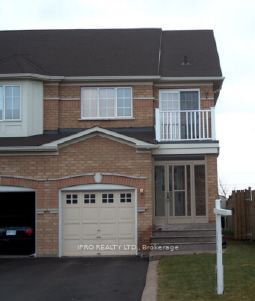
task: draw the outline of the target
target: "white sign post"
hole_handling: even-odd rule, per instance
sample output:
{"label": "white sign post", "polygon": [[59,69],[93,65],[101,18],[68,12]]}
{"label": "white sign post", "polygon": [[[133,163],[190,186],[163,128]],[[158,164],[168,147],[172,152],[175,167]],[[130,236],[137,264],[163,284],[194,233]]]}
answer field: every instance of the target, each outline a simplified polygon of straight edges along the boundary
{"label": "white sign post", "polygon": [[221,220],[221,216],[228,216],[232,215],[232,211],[230,210],[222,209],[221,206],[221,201],[222,200],[218,199],[215,202],[215,207],[214,212],[216,216],[216,239],[217,259],[217,293],[218,295],[222,295],[224,291],[224,280],[223,275],[224,271],[223,270],[222,249],[222,231]]}

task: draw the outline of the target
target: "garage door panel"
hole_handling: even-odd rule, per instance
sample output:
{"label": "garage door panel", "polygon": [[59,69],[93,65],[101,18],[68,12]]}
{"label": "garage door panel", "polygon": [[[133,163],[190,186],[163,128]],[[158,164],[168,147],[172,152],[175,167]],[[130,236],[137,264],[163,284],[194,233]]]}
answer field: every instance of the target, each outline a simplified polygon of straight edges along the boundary
{"label": "garage door panel", "polygon": [[67,222],[74,222],[79,220],[80,218],[80,208],[72,208],[68,207],[66,208],[65,208],[64,212],[63,217],[66,223]]}
{"label": "garage door panel", "polygon": [[92,207],[94,208],[88,207],[84,207],[86,208],[81,208],[82,222],[85,223],[90,223],[98,220],[99,216],[98,218],[98,208]]}
{"label": "garage door panel", "polygon": [[91,238],[95,238],[97,236],[98,232],[98,224],[96,223],[85,223],[87,224],[82,224],[81,227],[81,236],[82,238],[86,238],[86,237],[90,239]]}
{"label": "garage door panel", "polygon": [[80,244],[80,240],[78,239],[65,239],[64,244],[63,250],[63,254],[67,256],[78,256],[82,253],[81,252],[79,249]]}
{"label": "garage door panel", "polygon": [[117,230],[118,230],[115,223],[105,223],[102,227],[102,224],[100,228],[101,231],[99,232],[101,237],[102,238],[113,237],[117,237],[117,232],[118,234]]}
{"label": "garage door panel", "polygon": [[68,223],[63,226],[64,234],[64,238],[78,238],[80,237],[79,233],[80,229],[80,224],[75,223],[77,224]]}
{"label": "garage door panel", "polygon": [[[130,192],[123,192],[119,191],[111,192],[90,192],[73,192],[67,201],[75,202],[72,204],[66,204],[66,200],[64,196],[63,217],[63,255],[76,256],[119,255],[132,255],[136,254],[136,250],[125,247],[125,245],[135,245],[135,213],[134,194]],[[81,245],[81,251],[77,250],[77,245]],[[75,238],[73,240],[69,238]]]}
{"label": "garage door panel", "polygon": [[109,207],[107,208],[100,208],[99,215],[99,219],[101,223],[107,222],[110,221],[115,221],[116,217],[116,208],[114,207]]}

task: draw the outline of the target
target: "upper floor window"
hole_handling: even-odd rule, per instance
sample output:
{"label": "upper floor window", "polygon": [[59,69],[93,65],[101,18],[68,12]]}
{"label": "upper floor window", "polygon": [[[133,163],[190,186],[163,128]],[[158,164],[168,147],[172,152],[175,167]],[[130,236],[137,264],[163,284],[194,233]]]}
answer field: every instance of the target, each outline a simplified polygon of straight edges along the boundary
{"label": "upper floor window", "polygon": [[93,88],[81,88],[81,118],[87,119],[100,118],[132,118],[132,87],[117,87],[104,88],[106,87],[98,88]]}
{"label": "upper floor window", "polygon": [[20,120],[21,116],[21,101],[20,90],[20,86],[11,86],[7,85],[9,86],[0,86],[0,120]]}
{"label": "upper floor window", "polygon": [[199,91],[197,90],[179,90],[181,91],[175,90],[161,90],[160,93],[160,110],[163,111],[173,111],[198,110],[200,105],[199,104]]}

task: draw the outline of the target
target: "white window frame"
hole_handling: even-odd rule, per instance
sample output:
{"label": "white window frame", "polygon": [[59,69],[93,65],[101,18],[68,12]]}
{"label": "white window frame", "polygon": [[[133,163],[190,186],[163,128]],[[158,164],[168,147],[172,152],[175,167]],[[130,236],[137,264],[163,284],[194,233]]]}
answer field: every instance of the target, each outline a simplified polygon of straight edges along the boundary
{"label": "white window frame", "polygon": [[[2,119],[0,119],[0,122],[14,122],[21,121],[22,119],[21,114],[22,116],[22,89],[21,85],[17,84],[0,84],[0,88],[1,86],[3,89],[3,105],[2,109],[3,111],[2,115]],[[7,87],[19,87],[20,93],[20,102],[19,104],[20,118],[16,119],[6,119],[5,116],[5,88]]]}
{"label": "white window frame", "polygon": [[[134,119],[133,114],[133,91],[132,87],[128,86],[112,87],[107,86],[105,87],[101,86],[103,87],[85,86],[87,87],[81,87],[81,91],[83,89],[96,89],[97,91],[97,116],[93,117],[86,117],[82,115],[84,110],[85,100],[84,102],[81,98],[81,120],[107,120],[130,119]],[[114,95],[115,93],[114,102],[114,116],[112,117],[100,117],[99,114],[99,90],[102,89],[114,89]],[[127,88],[131,90],[131,115],[129,116],[118,116],[117,113],[117,89],[121,89],[122,88]]]}
{"label": "white window frame", "polygon": [[178,93],[179,95],[179,102],[180,100],[180,92],[198,92],[198,110],[202,109],[201,108],[201,102],[200,93],[200,89],[197,88],[193,89],[160,89],[159,92],[159,108],[161,112],[161,97],[162,93],[167,92]]}

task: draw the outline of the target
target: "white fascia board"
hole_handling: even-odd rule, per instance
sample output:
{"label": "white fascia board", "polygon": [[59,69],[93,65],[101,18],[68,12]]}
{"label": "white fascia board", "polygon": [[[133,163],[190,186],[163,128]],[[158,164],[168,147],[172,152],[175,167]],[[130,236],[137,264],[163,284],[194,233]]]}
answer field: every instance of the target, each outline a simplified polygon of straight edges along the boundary
{"label": "white fascia board", "polygon": [[219,143],[194,143],[190,144],[159,144],[159,145],[158,149],[154,150],[153,151],[153,155],[168,155],[197,154],[218,154],[219,152]]}
{"label": "white fascia board", "polygon": [[101,134],[125,141],[129,143],[133,143],[136,148],[149,149],[156,148],[159,146],[152,144],[133,138],[129,137],[125,135],[121,134],[96,126],[96,127],[91,128],[75,134],[69,136],[43,145],[45,147],[56,147],[61,144],[71,142],[72,140],[81,138],[89,135],[98,133]]}
{"label": "white fascia board", "polygon": [[30,188],[21,187],[17,186],[4,186],[0,185],[0,192],[32,192],[36,191]]}
{"label": "white fascia board", "polygon": [[207,81],[224,80],[225,78],[226,77],[218,76],[206,76],[208,77],[204,76],[206,77],[160,77],[160,81]]}
{"label": "white fascia board", "polygon": [[20,146],[0,147],[0,153],[6,153],[11,152],[9,153],[18,152],[38,152],[47,151],[51,152],[53,151],[57,151],[57,147],[53,146],[46,146],[43,145],[39,146]]}
{"label": "white fascia board", "polygon": [[160,79],[160,76],[156,75],[148,76],[143,75],[139,76],[54,76],[44,75],[32,73],[15,73],[11,74],[0,74],[0,78],[31,78],[40,80],[59,81],[98,81],[127,80],[155,80]]}
{"label": "white fascia board", "polygon": [[143,79],[148,80],[171,81],[205,81],[224,80],[225,78],[221,76],[189,77],[162,77],[159,75],[155,75],[147,76],[143,75],[139,76],[52,76],[33,73],[14,73],[12,74],[0,74],[0,78],[31,78],[40,80],[59,81],[100,81],[105,80],[103,81],[122,80],[141,80]]}

